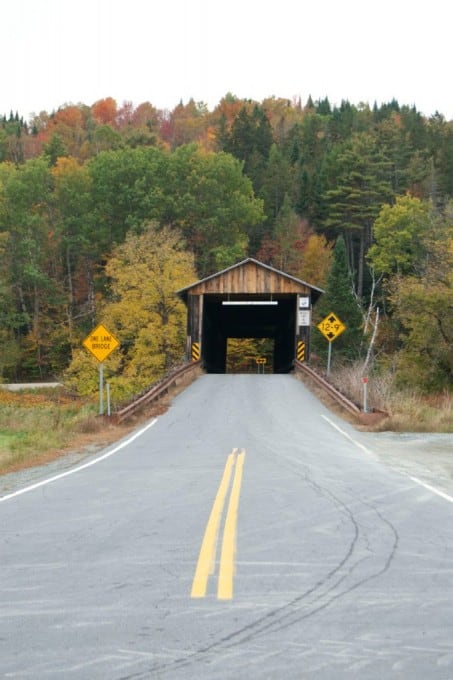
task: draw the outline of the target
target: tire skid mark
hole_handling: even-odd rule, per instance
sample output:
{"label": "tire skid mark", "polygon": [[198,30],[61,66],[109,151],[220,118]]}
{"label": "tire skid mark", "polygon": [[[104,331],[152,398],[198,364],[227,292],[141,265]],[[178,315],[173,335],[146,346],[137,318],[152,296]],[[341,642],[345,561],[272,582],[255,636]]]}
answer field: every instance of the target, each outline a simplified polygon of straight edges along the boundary
{"label": "tire skid mark", "polygon": [[[339,591],[338,588],[349,578],[353,577],[356,569],[373,555],[372,542],[366,531],[361,526],[350,506],[339,498],[326,487],[322,486],[310,477],[307,466],[297,460],[281,455],[279,461],[301,479],[320,496],[330,501],[351,525],[353,533],[343,557],[330,571],[307,590],[284,604],[273,609],[244,626],[204,646],[170,662],[156,664],[144,672],[126,676],[119,680],[138,680],[149,677],[149,673],[165,673],[184,668],[211,657],[220,649],[230,650],[268,634],[288,629],[326,609],[334,603],[369,582],[380,577],[388,571],[398,547],[399,537],[395,528],[371,502],[357,497],[352,497],[354,505],[365,507],[372,511],[391,536],[391,544],[386,554],[384,563],[372,572]],[[360,547],[361,540],[370,556],[354,556]],[[266,454],[260,451],[265,456],[274,459],[276,455],[271,451]]]}

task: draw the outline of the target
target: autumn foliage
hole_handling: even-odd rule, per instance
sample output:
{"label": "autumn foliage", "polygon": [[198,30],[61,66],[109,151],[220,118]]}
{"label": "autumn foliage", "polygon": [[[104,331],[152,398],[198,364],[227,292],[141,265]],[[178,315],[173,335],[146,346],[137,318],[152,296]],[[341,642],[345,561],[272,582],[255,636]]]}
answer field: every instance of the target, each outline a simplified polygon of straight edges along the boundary
{"label": "autumn foliage", "polygon": [[[375,318],[380,320],[372,355],[375,366],[397,371],[400,379],[432,391],[452,386],[452,319],[451,240],[453,181],[453,123],[436,114],[426,119],[414,108],[393,101],[373,108],[344,101],[333,107],[328,99],[306,102],[269,98],[261,102],[241,100],[229,92],[211,112],[203,102],[181,102],[171,111],[159,110],[150,102],[118,104],[111,96],[91,104],[67,104],[52,112],[42,112],[27,121],[13,113],[0,119],[0,374],[5,382],[62,376],[70,366],[75,376],[81,340],[104,314],[122,339],[122,351],[112,365],[112,376],[126,393],[128,380],[136,389],[159,374],[185,353],[180,311],[165,308],[175,289],[251,255],[323,289],[329,283],[335,244],[343,238],[351,295],[362,316],[363,352],[367,352]],[[153,271],[154,291],[144,271]]]}

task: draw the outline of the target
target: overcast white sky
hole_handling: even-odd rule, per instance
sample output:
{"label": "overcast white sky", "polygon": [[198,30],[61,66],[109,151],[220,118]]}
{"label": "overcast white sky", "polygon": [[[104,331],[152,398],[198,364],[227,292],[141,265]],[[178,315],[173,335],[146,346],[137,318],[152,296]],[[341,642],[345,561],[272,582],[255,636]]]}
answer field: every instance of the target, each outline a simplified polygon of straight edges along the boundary
{"label": "overcast white sky", "polygon": [[186,103],[190,98],[205,102],[211,111],[227,92],[259,101],[269,96],[289,98],[300,96],[304,104],[310,94],[314,100],[327,96],[333,105],[347,98],[352,104],[382,102],[396,98],[400,104],[414,105],[428,117],[438,111],[449,120],[453,119],[452,58],[452,26],[448,0],[263,0],[41,0],[16,0],[2,3],[1,14],[2,34],[0,44],[0,114],[18,111],[27,121],[33,113],[55,110],[67,103],[91,104],[110,95],[120,104],[131,100],[135,106],[147,100],[159,109],[173,109],[181,99]]}

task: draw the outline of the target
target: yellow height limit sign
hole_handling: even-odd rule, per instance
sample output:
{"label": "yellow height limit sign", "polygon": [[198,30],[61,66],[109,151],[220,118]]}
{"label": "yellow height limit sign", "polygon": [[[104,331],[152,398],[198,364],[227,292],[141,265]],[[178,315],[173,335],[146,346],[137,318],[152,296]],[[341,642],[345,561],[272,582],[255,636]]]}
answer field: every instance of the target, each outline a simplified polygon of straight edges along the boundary
{"label": "yellow height limit sign", "polygon": [[[103,362],[120,344],[116,338],[100,323],[85,339],[83,342],[84,347],[99,361],[99,413],[103,416],[104,408],[104,389]],[[107,384],[107,391],[108,415],[110,415],[110,407],[109,384]]]}
{"label": "yellow height limit sign", "polygon": [[323,319],[317,326],[320,331],[329,342],[331,342],[337,338],[346,328],[346,327],[343,323],[334,313],[331,313]]}
{"label": "yellow height limit sign", "polygon": [[331,358],[331,353],[332,343],[346,328],[342,321],[331,311],[317,326],[317,327],[329,343],[328,348],[328,353],[327,374],[330,374]]}

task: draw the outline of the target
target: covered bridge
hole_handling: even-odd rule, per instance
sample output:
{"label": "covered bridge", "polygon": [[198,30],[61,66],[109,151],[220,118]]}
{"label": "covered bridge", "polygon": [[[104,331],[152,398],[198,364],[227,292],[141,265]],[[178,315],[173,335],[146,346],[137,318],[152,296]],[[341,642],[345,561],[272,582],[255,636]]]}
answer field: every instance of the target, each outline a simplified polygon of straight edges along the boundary
{"label": "covered bridge", "polygon": [[323,291],[319,288],[251,258],[243,261],[180,290],[178,294],[187,306],[187,356],[195,360],[201,358],[205,371],[213,373],[225,373],[228,338],[269,338],[273,340],[273,373],[290,372],[295,357],[307,361],[309,354],[310,321],[312,307]]}

